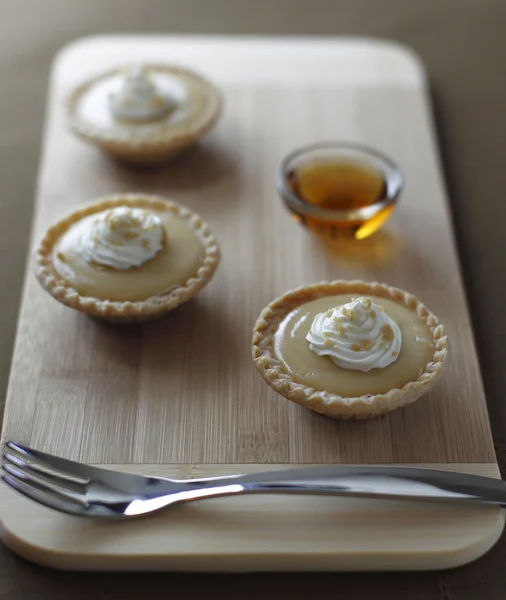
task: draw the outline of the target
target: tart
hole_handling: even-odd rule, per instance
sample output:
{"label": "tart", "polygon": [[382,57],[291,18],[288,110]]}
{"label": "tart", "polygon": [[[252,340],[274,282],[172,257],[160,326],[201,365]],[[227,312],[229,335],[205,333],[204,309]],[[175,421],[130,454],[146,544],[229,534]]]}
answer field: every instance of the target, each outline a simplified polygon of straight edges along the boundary
{"label": "tart", "polygon": [[195,213],[179,204],[157,196],[137,194],[120,194],[101,198],[92,204],[74,212],[48,229],[36,251],[35,262],[35,273],[43,288],[57,300],[65,305],[94,317],[123,322],[142,321],[161,316],[194,296],[211,280],[219,264],[220,256],[218,244],[208,225]]}
{"label": "tart", "polygon": [[269,304],[261,313],[254,327],[252,352],[254,363],[266,382],[277,392],[289,400],[330,417],[364,419],[378,416],[413,402],[430,390],[443,374],[448,352],[448,345],[443,326],[435,315],[411,293],[383,284],[358,281],[334,281],[314,284],[289,291]]}
{"label": "tart", "polygon": [[103,73],[84,82],[72,91],[66,101],[67,114],[71,130],[80,138],[96,146],[116,159],[139,165],[151,165],[160,163],[174,156],[194,143],[215,125],[221,113],[222,101],[220,92],[208,81],[198,74],[190,70],[168,65],[147,64],[126,66]]}

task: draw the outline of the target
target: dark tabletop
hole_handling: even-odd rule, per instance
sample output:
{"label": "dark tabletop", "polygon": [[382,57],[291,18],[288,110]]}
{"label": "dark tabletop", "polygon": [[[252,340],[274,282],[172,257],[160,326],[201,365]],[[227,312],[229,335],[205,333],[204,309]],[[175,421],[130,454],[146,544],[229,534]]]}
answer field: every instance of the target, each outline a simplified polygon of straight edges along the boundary
{"label": "dark tabletop", "polygon": [[[413,46],[425,63],[431,80],[441,150],[443,155],[462,267],[478,345],[498,459],[504,477],[506,469],[506,89],[506,0],[289,0],[15,0],[0,0],[0,379],[2,404],[7,384],[30,227],[43,122],[47,80],[51,58],[60,46],[77,37],[98,33],[191,33],[369,35],[392,38]],[[488,555],[469,566],[442,573],[375,574],[275,574],[239,575],[147,574],[82,574],[53,571],[28,564],[0,545],[0,600],[81,599],[103,600],[141,598],[221,599],[338,597],[347,599],[430,600],[492,600],[506,598],[506,535]]]}

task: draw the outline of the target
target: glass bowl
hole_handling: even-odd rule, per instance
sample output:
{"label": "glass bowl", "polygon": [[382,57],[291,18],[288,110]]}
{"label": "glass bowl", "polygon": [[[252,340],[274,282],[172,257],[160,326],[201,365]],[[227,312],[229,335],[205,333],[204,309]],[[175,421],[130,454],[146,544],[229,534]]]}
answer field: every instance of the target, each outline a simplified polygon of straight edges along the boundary
{"label": "glass bowl", "polygon": [[404,184],[402,172],[393,160],[374,149],[354,143],[324,142],[299,148],[284,158],[278,170],[276,185],[278,191],[295,220],[319,235],[332,238],[342,234],[363,240],[381,228],[393,211]]}

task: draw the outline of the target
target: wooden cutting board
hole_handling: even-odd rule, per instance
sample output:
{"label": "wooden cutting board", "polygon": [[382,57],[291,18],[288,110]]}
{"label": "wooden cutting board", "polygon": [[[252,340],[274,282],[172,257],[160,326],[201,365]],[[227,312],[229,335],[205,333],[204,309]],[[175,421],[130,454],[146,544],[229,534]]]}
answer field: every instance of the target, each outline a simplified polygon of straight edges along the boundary
{"label": "wooden cutting board", "polygon": [[[89,38],[67,46],[55,60],[51,83],[45,141],[35,209],[33,240],[37,240],[50,222],[103,194],[130,190],[164,194],[203,214],[219,238],[224,256],[217,277],[196,300],[178,309],[165,320],[131,328],[102,325],[55,302],[39,288],[28,265],[4,420],[3,436],[65,457],[137,472],[189,476],[244,472],[290,464],[353,463],[411,463],[498,477],[485,400],[459,268],[423,69],[411,51],[390,42],[356,39],[271,39],[120,36]],[[77,569],[195,569],[199,570],[318,569],[433,569],[458,565],[480,556],[496,542],[504,526],[504,511],[413,503],[323,498],[257,497],[214,500],[178,508],[150,519],[119,525],[89,522],[61,515],[32,503],[0,485],[0,512],[4,541],[21,555],[49,566]],[[450,367],[436,391],[405,409],[365,422],[333,421],[282,399],[265,384],[251,364],[251,330],[258,313],[271,298],[300,284],[335,278],[378,280],[412,291],[444,321],[451,343]],[[138,171],[118,166],[65,131],[61,97],[76,83],[100,70],[134,59],[177,62],[195,68],[215,81],[225,94],[224,119],[204,143],[161,170]],[[327,249],[289,218],[274,189],[275,171],[281,158],[296,146],[324,139],[346,140],[374,145],[397,159],[406,175],[406,187],[397,210],[385,230],[368,239]]]}

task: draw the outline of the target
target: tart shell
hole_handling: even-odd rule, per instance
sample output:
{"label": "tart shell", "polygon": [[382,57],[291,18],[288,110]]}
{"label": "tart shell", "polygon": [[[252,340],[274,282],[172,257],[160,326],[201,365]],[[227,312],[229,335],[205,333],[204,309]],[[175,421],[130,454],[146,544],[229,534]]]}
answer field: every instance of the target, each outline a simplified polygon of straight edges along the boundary
{"label": "tart shell", "polygon": [[[414,402],[432,388],[443,374],[448,353],[448,341],[442,325],[434,314],[413,295],[400,289],[376,282],[370,283],[358,280],[354,281],[339,280],[330,282],[323,282],[301,287],[286,293],[273,301],[262,311],[255,324],[253,333],[252,350],[254,364],[269,386],[287,399],[329,417],[344,419],[366,419],[379,416]],[[275,354],[273,343],[276,331],[283,319],[293,310],[301,305],[321,297],[349,293],[387,298],[403,306],[416,314],[428,327],[432,335],[433,357],[415,381],[408,382],[401,388],[391,390],[385,393],[355,397],[344,397],[321,390],[314,389],[294,381]]]}
{"label": "tart shell", "polygon": [[[196,295],[212,278],[220,262],[220,250],[216,239],[208,226],[199,215],[179,204],[159,196],[136,194],[120,194],[103,197],[91,204],[74,212],[48,229],[35,252],[35,275],[43,288],[62,304],[91,316],[113,322],[127,323],[132,322],[140,322],[160,317]],[[72,285],[60,276],[54,268],[52,257],[54,245],[64,232],[81,219],[95,213],[119,206],[127,206],[158,210],[170,211],[177,217],[185,220],[203,246],[204,254],[202,261],[194,276],[177,286],[163,290],[141,301],[130,301],[122,302],[105,300],[81,295]]]}

